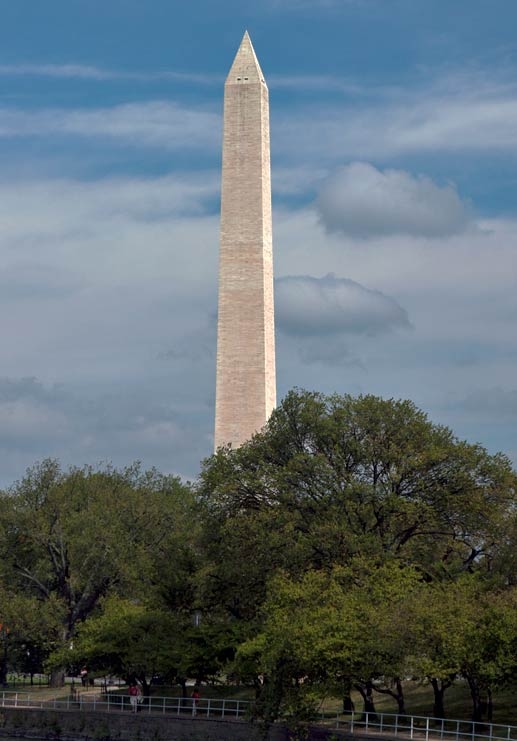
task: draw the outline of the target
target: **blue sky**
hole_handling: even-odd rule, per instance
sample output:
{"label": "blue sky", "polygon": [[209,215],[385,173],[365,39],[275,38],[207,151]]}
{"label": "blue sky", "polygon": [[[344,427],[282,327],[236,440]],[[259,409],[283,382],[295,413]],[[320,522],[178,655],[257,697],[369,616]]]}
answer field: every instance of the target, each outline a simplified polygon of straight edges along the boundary
{"label": "blue sky", "polygon": [[413,399],[434,421],[450,425],[457,435],[517,458],[517,41],[517,6],[510,0],[267,0],[261,2],[149,0],[0,0],[0,336],[0,483],[9,484],[36,460],[53,455],[67,464],[140,461],[191,479],[212,447],[215,364],[219,182],[223,83],[244,32],[248,29],[270,89],[279,397],[293,387]]}

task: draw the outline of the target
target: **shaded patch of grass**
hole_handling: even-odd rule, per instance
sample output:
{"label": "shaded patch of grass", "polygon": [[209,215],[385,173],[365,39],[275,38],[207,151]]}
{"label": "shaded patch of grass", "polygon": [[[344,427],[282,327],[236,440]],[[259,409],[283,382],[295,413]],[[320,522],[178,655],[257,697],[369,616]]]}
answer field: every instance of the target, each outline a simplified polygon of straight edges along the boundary
{"label": "shaded patch of grass", "polygon": [[[446,690],[444,700],[446,718],[451,719],[470,720],[472,715],[472,704],[469,689],[465,681],[459,679],[454,685]],[[406,710],[408,715],[423,716],[433,716],[433,692],[430,685],[413,682],[405,682],[404,689]],[[493,692],[493,723],[500,724],[517,725],[517,686],[512,686]],[[394,699],[388,695],[373,692],[377,712],[395,714],[399,711]],[[342,713],[342,698],[330,697],[323,702],[322,711],[327,712]],[[354,690],[352,697],[357,712],[362,712],[362,699],[359,693]]]}

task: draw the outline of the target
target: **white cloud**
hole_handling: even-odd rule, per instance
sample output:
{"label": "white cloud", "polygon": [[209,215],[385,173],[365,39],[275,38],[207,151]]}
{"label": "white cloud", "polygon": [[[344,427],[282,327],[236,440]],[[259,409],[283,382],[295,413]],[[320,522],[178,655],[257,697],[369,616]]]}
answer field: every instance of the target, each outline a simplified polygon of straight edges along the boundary
{"label": "white cloud", "polygon": [[[113,375],[135,378],[158,368],[166,372],[161,358],[172,348],[188,347],[188,337],[206,325],[209,317],[215,312],[218,246],[218,218],[207,205],[218,191],[219,183],[215,173],[205,172],[198,175],[154,178],[120,178],[87,183],[70,180],[48,180],[0,185],[0,257],[4,268],[0,280],[0,330],[3,340],[0,350],[0,365],[4,374],[14,377],[36,374],[46,382],[66,380],[75,383],[103,383]],[[184,369],[190,365],[184,352],[166,367]],[[212,356],[205,354],[203,367],[212,367]]]}
{"label": "white cloud", "polygon": [[103,69],[96,66],[77,64],[28,64],[24,63],[22,64],[0,65],[0,75],[8,77],[11,76],[35,76],[59,78],[73,78],[99,80],[112,79],[114,74],[108,70]]}
{"label": "white cloud", "polygon": [[375,236],[403,234],[428,237],[443,237],[463,231],[469,222],[467,209],[452,185],[438,186],[425,176],[415,177],[405,171],[389,169],[382,172],[367,163],[356,162],[338,170],[323,183],[316,202],[316,206],[322,225],[330,232],[339,232],[353,237],[364,238]]}
{"label": "white cloud", "polygon": [[397,327],[410,327],[406,311],[394,300],[378,291],[371,290],[349,279],[339,278],[330,274],[321,278],[309,276],[287,276],[277,279],[275,290],[275,310],[278,327],[290,335],[303,336],[342,334],[364,334],[372,336],[385,332]]}
{"label": "white cloud", "polygon": [[418,153],[441,152],[467,153],[478,152],[514,152],[517,145],[517,102],[515,85],[478,77],[451,73],[443,78],[415,85],[405,90],[390,88],[368,91],[363,88],[357,97],[352,96],[331,105],[322,103],[299,107],[296,116],[273,112],[273,131],[277,149],[293,159],[328,159],[369,159]]}
{"label": "white cloud", "polygon": [[49,179],[38,181],[24,181],[0,184],[0,218],[2,225],[0,242],[8,247],[22,243],[26,245],[32,240],[43,241],[70,238],[76,239],[96,233],[106,237],[113,228],[119,229],[122,223],[155,223],[159,225],[162,221],[174,217],[198,216],[206,213],[208,204],[219,195],[219,178],[217,173],[209,171],[192,174],[178,172],[173,175],[152,178],[120,177],[86,182],[70,179]]}
{"label": "white cloud", "polygon": [[[0,428],[5,436],[0,446],[1,473],[6,483],[37,458],[55,454],[66,463],[96,462],[108,458],[121,465],[137,457],[164,470],[195,475],[200,459],[211,452],[213,419],[214,347],[213,315],[216,308],[218,216],[204,206],[218,189],[218,174],[206,172],[191,177],[123,178],[84,183],[71,180],[8,183],[0,186],[0,254],[7,276],[0,297],[0,368],[14,381],[36,374],[43,384],[0,385]],[[515,376],[517,299],[516,222],[498,219],[480,223],[478,229],[435,240],[408,235],[372,238],[365,241],[323,232],[313,209],[275,211],[275,274],[287,276],[277,282],[278,366],[279,393],[295,385],[330,392],[369,392],[409,398],[455,429],[466,411],[453,404],[486,385],[486,378],[503,389],[513,389]],[[330,272],[350,276],[353,280],[310,277]],[[455,412],[446,417],[442,399],[447,392]],[[515,439],[510,436],[500,447],[515,450]],[[389,331],[408,326],[409,314],[414,331]]]}
{"label": "white cloud", "polygon": [[32,111],[6,107],[0,108],[0,137],[56,136],[105,137],[138,146],[150,146],[173,150],[207,149],[216,151],[220,145],[221,116],[208,110],[192,108],[165,101],[150,101],[142,103],[129,103],[108,108],[86,109],[65,109],[51,108]]}
{"label": "white cloud", "polygon": [[189,73],[171,70],[164,70],[153,72],[143,72],[123,70],[116,70],[97,66],[71,63],[65,64],[25,64],[0,65],[0,76],[9,77],[44,77],[60,79],[69,79],[102,81],[125,80],[145,82],[163,80],[170,80],[192,84],[213,85],[223,80],[213,75]]}
{"label": "white cloud", "polygon": [[[275,156],[295,160],[300,167],[308,160],[318,159],[319,165],[338,159],[370,159],[428,152],[514,152],[517,146],[517,102],[515,84],[473,75],[449,73],[437,80],[423,80],[407,89],[392,87],[365,87],[353,81],[330,75],[317,76],[271,76],[271,85],[315,92],[344,92],[346,96],[335,96],[332,104],[313,100],[286,114],[280,105],[272,108],[272,139]],[[221,116],[210,109],[156,100],[93,109],[47,108],[26,110],[4,106],[0,110],[0,137],[51,136],[106,137],[136,146],[176,149],[220,151]],[[138,77],[140,73],[117,72],[95,67],[71,64],[67,65],[25,65],[0,67],[0,74],[8,74],[10,69],[26,74],[42,71],[49,75],[106,79]],[[183,73],[165,72],[149,73],[151,77],[183,80]],[[209,81],[220,88],[222,81],[200,74],[192,83]]]}

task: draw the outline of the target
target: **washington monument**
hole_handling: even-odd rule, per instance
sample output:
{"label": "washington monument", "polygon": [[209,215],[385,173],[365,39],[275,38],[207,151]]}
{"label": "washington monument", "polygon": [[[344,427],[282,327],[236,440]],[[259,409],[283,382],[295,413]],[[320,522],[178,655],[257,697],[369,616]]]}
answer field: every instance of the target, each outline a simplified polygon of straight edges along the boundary
{"label": "washington monument", "polygon": [[271,197],[268,89],[250,39],[246,31],[225,83],[224,105],[220,246],[215,431],[215,448],[228,444],[236,449],[265,425],[276,403]]}

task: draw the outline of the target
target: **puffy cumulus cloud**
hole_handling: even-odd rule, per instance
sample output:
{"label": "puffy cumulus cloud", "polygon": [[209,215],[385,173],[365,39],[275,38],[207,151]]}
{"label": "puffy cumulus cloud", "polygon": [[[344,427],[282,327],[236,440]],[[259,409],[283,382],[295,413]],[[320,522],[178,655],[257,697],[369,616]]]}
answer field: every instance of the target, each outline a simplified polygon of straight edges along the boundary
{"label": "puffy cumulus cloud", "polygon": [[380,171],[368,163],[355,162],[338,170],[323,183],[316,201],[320,221],[328,232],[340,232],[348,236],[359,238],[368,238],[386,235],[405,235],[429,237],[443,237],[459,233],[467,227],[469,220],[468,209],[452,185],[438,186],[429,178],[422,176],[415,177],[402,170],[391,170]]}
{"label": "puffy cumulus cloud", "polygon": [[369,289],[351,280],[337,277],[331,274],[321,278],[309,276],[286,276],[277,280],[275,289],[276,321],[279,328],[288,334],[298,336],[311,336],[341,334],[357,334],[376,335],[398,327],[408,328],[410,324],[406,311],[393,299],[378,291]]}

